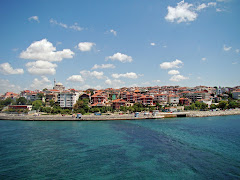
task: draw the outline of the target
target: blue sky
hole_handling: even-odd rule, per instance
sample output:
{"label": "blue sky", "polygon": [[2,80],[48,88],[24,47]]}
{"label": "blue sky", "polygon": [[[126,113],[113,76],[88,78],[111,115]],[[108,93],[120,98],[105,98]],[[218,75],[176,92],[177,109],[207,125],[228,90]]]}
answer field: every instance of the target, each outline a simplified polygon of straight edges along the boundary
{"label": "blue sky", "polygon": [[240,84],[240,38],[239,34],[240,30],[239,20],[240,16],[240,0],[203,0],[195,1],[191,0],[185,1],[177,0],[161,1],[157,0],[145,1],[134,0],[130,1],[59,1],[55,0],[27,1],[14,1],[1,0],[0,5],[0,21],[2,25],[0,32],[0,94],[9,91],[19,92],[24,89],[40,89],[52,87],[54,78],[68,88],[85,89],[90,87],[99,89],[111,87],[116,88],[126,86],[152,86],[157,85],[162,86],[167,85],[194,86],[198,85],[217,86],[235,86]]}

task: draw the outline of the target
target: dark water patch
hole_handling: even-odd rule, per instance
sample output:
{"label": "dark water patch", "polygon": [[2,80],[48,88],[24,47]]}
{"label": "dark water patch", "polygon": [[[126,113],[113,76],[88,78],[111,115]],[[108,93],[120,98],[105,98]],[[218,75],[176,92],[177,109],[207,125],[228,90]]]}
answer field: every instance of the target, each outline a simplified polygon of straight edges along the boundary
{"label": "dark water patch", "polygon": [[[188,168],[194,173],[199,175],[199,177],[206,178],[233,178],[233,176],[225,172],[231,172],[231,174],[237,175],[240,169],[238,168],[239,162],[231,159],[224,158],[219,154],[212,151],[205,151],[204,148],[195,147],[194,144],[190,144],[170,136],[167,136],[164,134],[148,128],[143,127],[138,124],[124,123],[115,123],[111,126],[117,131],[123,132],[126,134],[125,139],[130,144],[135,144],[140,147],[140,154],[136,160],[138,162],[144,161],[148,159],[156,158],[158,160],[158,164],[165,164],[161,167],[156,166],[156,169],[163,171],[167,171],[169,169],[176,171],[181,171],[181,169]],[[214,164],[214,169],[212,168]]]}

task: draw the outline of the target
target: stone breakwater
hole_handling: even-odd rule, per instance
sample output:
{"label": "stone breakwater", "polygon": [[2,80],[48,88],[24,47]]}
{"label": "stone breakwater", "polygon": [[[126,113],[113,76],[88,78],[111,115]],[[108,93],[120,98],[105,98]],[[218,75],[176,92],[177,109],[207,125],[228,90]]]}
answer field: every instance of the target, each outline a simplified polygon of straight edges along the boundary
{"label": "stone breakwater", "polygon": [[190,117],[202,117],[217,116],[235,115],[240,115],[240,109],[235,109],[231,110],[227,110],[213,111],[187,111],[189,112],[187,116]]}

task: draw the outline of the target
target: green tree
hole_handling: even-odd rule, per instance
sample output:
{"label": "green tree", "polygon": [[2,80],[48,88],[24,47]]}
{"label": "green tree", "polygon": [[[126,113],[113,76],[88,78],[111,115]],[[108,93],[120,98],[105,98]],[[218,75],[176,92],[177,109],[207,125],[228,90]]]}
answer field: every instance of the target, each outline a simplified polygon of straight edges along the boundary
{"label": "green tree", "polygon": [[50,100],[49,102],[51,107],[53,107],[55,103],[55,101],[54,100]]}
{"label": "green tree", "polygon": [[229,101],[229,106],[227,107],[231,108],[235,108],[238,107],[238,103],[235,101],[231,101],[230,103]]}
{"label": "green tree", "polygon": [[210,109],[216,109],[218,107],[214,104],[211,104],[210,107]]}
{"label": "green tree", "polygon": [[6,98],[3,102],[3,105],[7,106],[13,103],[13,99],[9,97],[10,98]]}
{"label": "green tree", "polygon": [[228,105],[228,102],[226,101],[220,101],[218,107],[222,109],[226,109]]}
{"label": "green tree", "polygon": [[19,105],[26,105],[27,103],[27,99],[25,97],[21,97],[17,99],[16,100],[16,104]]}
{"label": "green tree", "polygon": [[42,106],[43,105],[41,100],[36,100],[32,102],[33,108],[33,110],[39,110]]}

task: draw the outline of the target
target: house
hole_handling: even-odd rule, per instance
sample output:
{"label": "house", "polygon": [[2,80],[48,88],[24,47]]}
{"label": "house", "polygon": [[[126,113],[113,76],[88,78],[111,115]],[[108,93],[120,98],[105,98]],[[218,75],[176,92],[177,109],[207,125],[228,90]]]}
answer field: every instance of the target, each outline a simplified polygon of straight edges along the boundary
{"label": "house", "polygon": [[112,101],[112,105],[113,109],[120,109],[121,106],[126,106],[127,101],[126,101],[122,99],[117,99]]}

